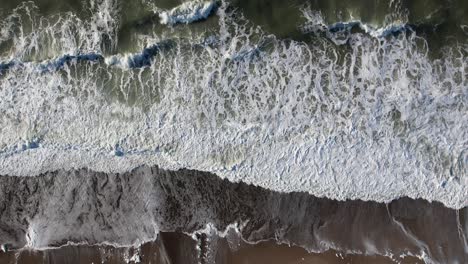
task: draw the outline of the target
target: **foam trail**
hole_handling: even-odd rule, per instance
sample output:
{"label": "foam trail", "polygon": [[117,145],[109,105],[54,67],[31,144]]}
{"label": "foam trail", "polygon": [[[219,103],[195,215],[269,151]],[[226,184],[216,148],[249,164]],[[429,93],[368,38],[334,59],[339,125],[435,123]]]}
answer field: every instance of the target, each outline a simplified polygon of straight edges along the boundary
{"label": "foam trail", "polygon": [[5,53],[0,53],[0,61],[12,60],[25,61],[43,61],[49,59],[57,58],[66,54],[73,56],[78,56],[81,54],[89,54],[94,53],[103,54],[116,48],[117,43],[117,33],[119,26],[119,11],[118,0],[91,0],[83,3],[89,13],[89,17],[83,18],[71,12],[57,14],[46,17],[40,15],[39,11],[33,2],[24,2],[12,11],[12,13],[0,22],[0,28],[2,28],[0,39],[0,43],[5,45]]}

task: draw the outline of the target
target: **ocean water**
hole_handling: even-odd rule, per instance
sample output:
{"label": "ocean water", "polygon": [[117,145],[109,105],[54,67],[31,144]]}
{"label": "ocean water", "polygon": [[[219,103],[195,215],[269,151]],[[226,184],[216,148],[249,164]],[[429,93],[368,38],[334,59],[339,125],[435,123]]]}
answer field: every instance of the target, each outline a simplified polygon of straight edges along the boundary
{"label": "ocean water", "polygon": [[[64,1],[48,0],[0,0],[0,172],[2,212],[0,226],[0,244],[13,248],[43,249],[73,243],[106,243],[116,246],[135,246],[155,240],[159,231],[195,233],[210,224],[221,233],[230,224],[249,242],[277,238],[315,252],[335,250],[349,253],[387,255],[396,253],[436,262],[464,263],[468,253],[466,211],[468,194],[468,2],[461,0],[322,1],[238,0],[209,1],[103,0]],[[253,236],[267,220],[258,221],[259,214],[225,218],[210,206],[203,212],[170,205],[180,191],[192,191],[188,184],[193,176],[187,170],[215,181],[226,180],[233,184],[249,184],[276,195],[295,193],[314,204],[316,199],[330,199],[344,207],[357,202],[389,210],[386,226],[374,226],[372,239],[363,235],[367,231],[359,229],[358,243],[340,243],[338,238],[322,238],[302,220],[311,214],[299,206],[291,221],[271,228],[276,231],[260,237]],[[426,217],[431,224],[419,233],[411,229],[414,225],[393,217],[388,205],[402,203],[397,211],[410,219]],[[403,234],[394,244],[373,236],[390,226]],[[209,195],[193,208],[212,203],[221,196],[208,181],[202,181]],[[115,205],[121,198],[100,200],[101,195],[129,195],[126,209]],[[160,217],[162,211],[196,217],[179,226],[177,217]],[[177,175],[181,181],[169,180],[165,188],[153,183],[167,173]],[[286,238],[281,235],[295,225],[297,229],[311,231]],[[450,218],[450,225],[444,222],[432,212],[440,207]],[[243,221],[261,223],[245,232]],[[433,228],[442,230],[438,236],[425,235]],[[249,209],[257,198],[253,195],[245,203]],[[143,193],[133,193],[142,185],[149,186]],[[266,212],[276,206],[265,201]],[[299,201],[294,200],[287,205],[295,209]],[[357,221],[354,214],[346,223]]]}

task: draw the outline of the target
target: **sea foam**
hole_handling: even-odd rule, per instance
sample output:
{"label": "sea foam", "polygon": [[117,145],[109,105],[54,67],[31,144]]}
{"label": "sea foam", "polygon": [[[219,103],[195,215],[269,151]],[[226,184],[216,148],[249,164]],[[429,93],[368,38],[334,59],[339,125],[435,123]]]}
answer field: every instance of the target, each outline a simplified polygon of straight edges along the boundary
{"label": "sea foam", "polygon": [[[349,32],[344,43],[337,45],[324,38],[313,38],[311,43],[279,39],[253,27],[221,5],[218,10],[219,26],[207,33],[209,41],[198,43],[189,38],[174,39],[169,49],[163,49],[148,45],[141,53],[104,55],[106,46],[115,46],[118,21],[116,14],[102,20],[97,8],[94,21],[77,23],[78,33],[93,29],[106,32],[89,41],[80,34],[74,42],[54,42],[54,53],[70,54],[48,71],[38,71],[37,65],[48,59],[34,60],[17,67],[5,62],[0,78],[0,175],[31,176],[53,170],[87,168],[107,173],[122,172],[144,165],[176,170],[184,168],[215,173],[220,177],[236,182],[241,181],[281,192],[302,191],[339,200],[358,199],[385,202],[404,196],[442,202],[449,207],[461,208],[467,205],[468,188],[467,165],[468,161],[467,68],[467,42],[446,47],[443,58],[431,58],[425,40],[413,32],[377,37],[367,34]],[[13,46],[6,57],[25,62],[34,54],[41,58],[43,45],[38,45],[33,35],[54,32],[53,36],[71,36],[70,21],[79,21],[70,15],[62,18],[58,24],[46,23],[46,31],[12,35],[11,40],[20,47],[29,47],[25,53]],[[101,54],[90,62],[78,59],[84,54]]]}
{"label": "sea foam", "polygon": [[217,5],[216,1],[200,1],[192,1],[186,2],[168,11],[163,11],[159,13],[160,21],[161,24],[170,25],[179,24],[177,23],[187,24],[202,20],[208,18],[213,12],[216,9]]}

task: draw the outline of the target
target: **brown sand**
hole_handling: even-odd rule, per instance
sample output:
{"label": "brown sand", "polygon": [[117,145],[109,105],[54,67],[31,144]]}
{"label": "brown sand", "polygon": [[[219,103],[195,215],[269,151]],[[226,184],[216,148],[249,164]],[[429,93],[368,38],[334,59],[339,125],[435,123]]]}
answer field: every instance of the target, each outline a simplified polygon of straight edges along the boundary
{"label": "brown sand", "polygon": [[[122,263],[181,264],[193,263],[252,264],[295,264],[346,263],[370,263],[374,264],[396,263],[387,257],[379,256],[347,255],[332,251],[319,254],[310,253],[299,247],[284,245],[279,245],[274,242],[263,242],[253,245],[242,243],[237,250],[230,249],[226,239],[218,239],[216,246],[209,248],[202,248],[201,253],[197,251],[197,242],[187,235],[176,233],[162,233],[157,241],[145,244],[136,249],[130,248],[116,248],[108,246],[65,246],[58,249],[53,249],[42,251],[32,251],[24,250],[17,252],[12,251],[5,253],[0,253],[0,264],[38,264],[42,263],[59,264],[75,263],[80,264],[101,263],[118,264]],[[420,260],[413,257],[407,257],[399,260],[403,263],[424,263]],[[211,251],[213,257],[206,257],[205,251]],[[131,261],[134,255],[138,256]]]}

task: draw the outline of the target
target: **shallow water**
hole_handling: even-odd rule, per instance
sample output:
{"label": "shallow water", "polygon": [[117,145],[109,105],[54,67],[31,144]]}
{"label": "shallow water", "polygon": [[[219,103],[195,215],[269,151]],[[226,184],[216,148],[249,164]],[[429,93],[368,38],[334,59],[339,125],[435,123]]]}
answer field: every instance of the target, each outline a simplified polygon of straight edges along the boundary
{"label": "shallow water", "polygon": [[[329,250],[362,256],[369,252],[382,256],[389,252],[408,253],[427,261],[463,263],[466,258],[466,211],[468,192],[468,3],[462,0],[442,1],[326,1],[280,0],[228,1],[154,1],[148,0],[22,1],[2,0],[0,7],[0,166],[3,210],[0,225],[0,244],[7,244],[16,250],[24,247],[36,249],[73,242],[103,243],[107,241],[122,246],[154,241],[159,231],[192,233],[212,223],[218,231],[247,220],[251,226],[237,230],[249,241],[280,238],[316,252]],[[195,206],[205,210],[195,212],[176,199],[182,190],[199,195],[201,200]],[[221,197],[241,214],[226,212],[215,202]],[[192,183],[190,176],[206,188],[206,200],[196,185],[192,190],[183,184]],[[127,207],[112,211],[126,194]],[[189,226],[176,222],[174,215],[184,216]],[[220,185],[228,189],[235,199],[219,192]],[[248,199],[236,192],[236,188],[247,188]],[[199,198],[182,196],[186,204]],[[320,207],[320,215],[304,204]],[[328,219],[333,227],[323,227],[322,219]],[[373,214],[379,221],[373,222],[366,217]],[[268,221],[277,212],[278,222]],[[282,249],[267,243],[273,252]],[[326,228],[323,238],[316,229]],[[173,175],[180,183],[161,175]],[[261,252],[262,245],[251,250]]]}
{"label": "shallow water", "polygon": [[[0,176],[1,189],[0,196],[0,244],[5,245],[10,251],[24,248],[37,249],[61,246],[68,242],[94,244],[104,243],[125,247],[135,246],[156,240],[161,232],[190,233],[195,240],[190,242],[190,246],[180,241],[166,249],[184,253],[186,246],[193,252],[200,252],[191,260],[204,259],[206,263],[216,263],[217,253],[230,258],[229,251],[247,254],[245,258],[268,257],[262,250],[273,251],[284,249],[268,243],[243,249],[243,241],[253,243],[269,240],[299,246],[289,253],[293,257],[306,252],[299,247],[318,253],[332,251],[345,255],[390,257],[397,262],[408,257],[439,263],[465,263],[467,256],[468,217],[466,208],[459,210],[448,209],[439,203],[430,203],[423,200],[399,199],[388,204],[358,201],[337,201],[312,196],[305,193],[281,193],[241,183],[232,183],[215,175],[192,171],[167,171],[156,168],[140,168],[131,172],[120,174],[95,173],[87,170],[54,172],[34,177]],[[315,256],[327,258],[329,252]],[[94,247],[86,250],[94,252],[101,247]],[[65,251],[81,250],[71,247]]]}
{"label": "shallow water", "polygon": [[[196,241],[186,235],[175,233],[161,233],[157,241],[145,244],[137,249],[90,246],[67,246],[62,248],[43,251],[23,251],[19,253],[0,254],[0,260],[6,264],[59,263],[63,264],[72,263],[107,263],[111,264],[124,263],[184,264],[195,263],[211,263],[206,259],[200,256],[196,249]],[[343,254],[331,251],[323,253],[310,253],[299,247],[278,244],[274,242],[263,242],[253,245],[244,243],[237,249],[233,251],[225,239],[220,239],[216,248],[216,263],[239,264],[255,263],[260,264],[314,264],[355,263],[366,264],[364,263],[380,264],[395,263],[390,257]],[[407,256],[397,263],[425,263],[418,258]]]}

